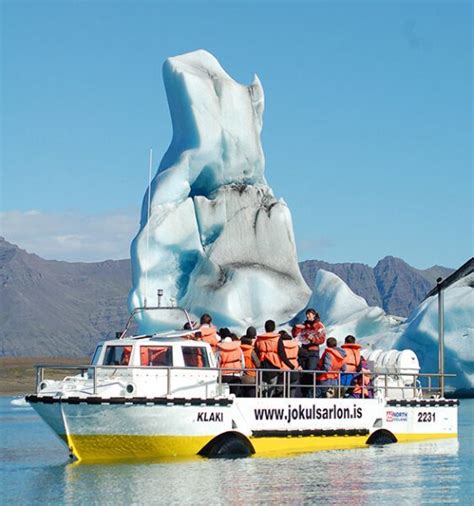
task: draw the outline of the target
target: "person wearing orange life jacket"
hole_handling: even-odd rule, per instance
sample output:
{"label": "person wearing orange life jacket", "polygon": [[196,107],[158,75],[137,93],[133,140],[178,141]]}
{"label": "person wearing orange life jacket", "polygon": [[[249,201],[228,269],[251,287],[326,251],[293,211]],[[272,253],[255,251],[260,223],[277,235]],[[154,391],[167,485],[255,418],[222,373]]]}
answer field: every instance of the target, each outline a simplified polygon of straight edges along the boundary
{"label": "person wearing orange life jacket", "polygon": [[280,337],[278,344],[278,355],[280,359],[280,368],[286,370],[294,370],[301,369],[300,367],[298,358],[299,350],[298,342],[289,335],[284,329],[278,332]]}
{"label": "person wearing orange life jacket", "polygon": [[236,335],[232,333],[231,337],[227,337],[222,341],[217,344],[217,350],[216,355],[218,367],[222,370],[222,381],[229,384],[230,388],[230,392],[238,396],[240,392],[240,388],[242,372],[245,366],[244,356],[240,345],[240,341]]}
{"label": "person wearing orange life jacket", "polygon": [[[320,355],[319,350],[319,346],[324,343],[326,336],[326,330],[323,324],[320,320],[319,314],[312,308],[306,309],[306,319],[303,324],[298,324],[293,327],[292,334],[300,343],[300,353],[299,358],[302,369],[308,371],[313,371],[317,370]],[[304,396],[313,397],[313,393],[314,375],[310,373],[302,374],[301,382]]]}
{"label": "person wearing orange life jacket", "polygon": [[356,343],[355,337],[351,335],[347,335],[345,339],[345,343],[340,347],[346,352],[346,356],[345,360],[346,368],[345,373],[341,375],[341,384],[346,386],[350,385],[355,374],[360,371],[361,363],[361,345]]}
{"label": "person wearing orange life jacket", "polygon": [[354,377],[352,381],[352,387],[349,391],[349,397],[356,398],[373,398],[373,388],[372,388],[370,371],[367,363],[363,356],[361,357],[360,364],[360,368],[358,373]]}
{"label": "person wearing orange life jacket", "polygon": [[301,369],[298,358],[299,350],[298,342],[289,335],[284,329],[279,332],[280,336],[278,344],[278,354],[281,361],[280,368],[284,370],[291,370],[287,377],[290,382],[290,397],[297,397],[297,386],[299,382],[299,370]]}
{"label": "person wearing orange life jacket", "polygon": [[326,347],[320,359],[317,370],[325,372],[318,373],[318,382],[317,397],[327,397],[328,387],[333,386],[337,386],[339,382],[340,373],[345,371],[346,366],[345,362],[346,352],[341,348],[337,347],[337,340],[333,337],[329,337],[326,342]]}
{"label": "person wearing orange life jacket", "polygon": [[274,320],[267,320],[265,323],[265,332],[258,335],[255,341],[255,348],[261,363],[261,368],[266,369],[272,369],[263,372],[263,381],[270,383],[276,383],[279,375],[279,371],[281,363],[280,357],[278,351],[278,344],[281,336],[275,332],[276,326]]}
{"label": "person wearing orange life jacket", "polygon": [[200,321],[200,325],[199,330],[201,334],[200,339],[205,342],[209,343],[213,351],[216,352],[218,343],[217,330],[212,324],[212,317],[206,313],[201,316]]}
{"label": "person wearing orange life jacket", "polygon": [[256,337],[256,329],[250,326],[247,330],[246,335],[242,336],[240,340],[240,345],[244,356],[245,370],[242,376],[242,381],[241,396],[246,397],[254,397],[255,393],[256,373],[255,369],[260,367],[260,361],[254,347],[254,340]]}

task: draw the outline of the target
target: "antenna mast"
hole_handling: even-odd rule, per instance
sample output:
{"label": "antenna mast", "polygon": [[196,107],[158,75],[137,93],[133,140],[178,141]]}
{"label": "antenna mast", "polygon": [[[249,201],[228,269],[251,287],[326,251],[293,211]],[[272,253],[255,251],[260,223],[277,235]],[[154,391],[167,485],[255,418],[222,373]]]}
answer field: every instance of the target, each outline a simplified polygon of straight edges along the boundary
{"label": "antenna mast", "polygon": [[147,209],[147,213],[146,236],[146,259],[145,282],[145,287],[144,306],[147,307],[148,280],[149,260],[149,242],[150,218],[151,196],[151,176],[153,159],[152,156],[152,148],[150,148],[149,157],[148,185],[147,198],[148,196]]}

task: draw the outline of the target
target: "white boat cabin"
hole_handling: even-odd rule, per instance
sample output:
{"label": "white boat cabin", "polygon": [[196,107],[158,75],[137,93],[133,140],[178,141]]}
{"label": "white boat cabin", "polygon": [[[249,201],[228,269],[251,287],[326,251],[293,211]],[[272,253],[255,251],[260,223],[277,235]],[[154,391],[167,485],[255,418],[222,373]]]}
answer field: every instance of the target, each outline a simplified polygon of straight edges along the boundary
{"label": "white boat cabin", "polygon": [[228,385],[219,385],[219,372],[216,368],[216,359],[209,344],[187,338],[189,332],[178,331],[161,335],[143,336],[106,341],[98,344],[91,360],[91,367],[81,375],[67,377],[61,382],[49,380],[42,381],[39,389],[42,394],[61,393],[74,394],[79,396],[96,395],[103,397],[164,397],[168,396],[208,398],[228,394]]}

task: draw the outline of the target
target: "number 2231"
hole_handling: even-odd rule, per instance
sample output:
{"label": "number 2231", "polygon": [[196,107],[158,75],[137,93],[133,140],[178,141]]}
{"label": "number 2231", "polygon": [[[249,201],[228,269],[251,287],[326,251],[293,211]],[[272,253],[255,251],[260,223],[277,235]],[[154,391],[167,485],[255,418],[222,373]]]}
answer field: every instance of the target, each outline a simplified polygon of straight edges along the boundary
{"label": "number 2231", "polygon": [[432,412],[419,412],[418,415],[418,422],[435,422],[436,413]]}

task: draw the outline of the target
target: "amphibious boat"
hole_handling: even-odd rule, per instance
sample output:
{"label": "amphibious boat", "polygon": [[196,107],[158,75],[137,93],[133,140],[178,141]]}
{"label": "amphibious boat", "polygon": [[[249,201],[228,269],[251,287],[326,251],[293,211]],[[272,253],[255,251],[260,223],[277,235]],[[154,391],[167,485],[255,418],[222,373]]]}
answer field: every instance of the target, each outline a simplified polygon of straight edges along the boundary
{"label": "amphibious boat", "polygon": [[[311,397],[294,397],[290,371],[282,371],[276,383],[269,385],[264,380],[265,370],[257,369],[251,397],[238,397],[231,393],[223,378],[210,345],[196,338],[196,331],[185,330],[147,335],[127,336],[131,321],[138,312],[171,308],[146,307],[134,309],[123,332],[116,339],[98,343],[90,364],[79,367],[37,365],[36,393],[26,397],[27,401],[68,447],[72,458],[85,462],[144,460],[197,455],[207,457],[281,455],[332,449],[364,448],[368,445],[457,437],[457,400],[446,399],[434,384],[441,384],[439,374],[420,374],[415,354],[394,351],[384,355],[382,360],[369,360],[373,398],[345,398],[342,384],[332,389],[332,398],[318,398],[313,388]],[[71,373],[60,379],[51,379],[64,369]],[[187,310],[174,308],[181,310],[192,327]],[[316,385],[315,370],[308,372]]]}

